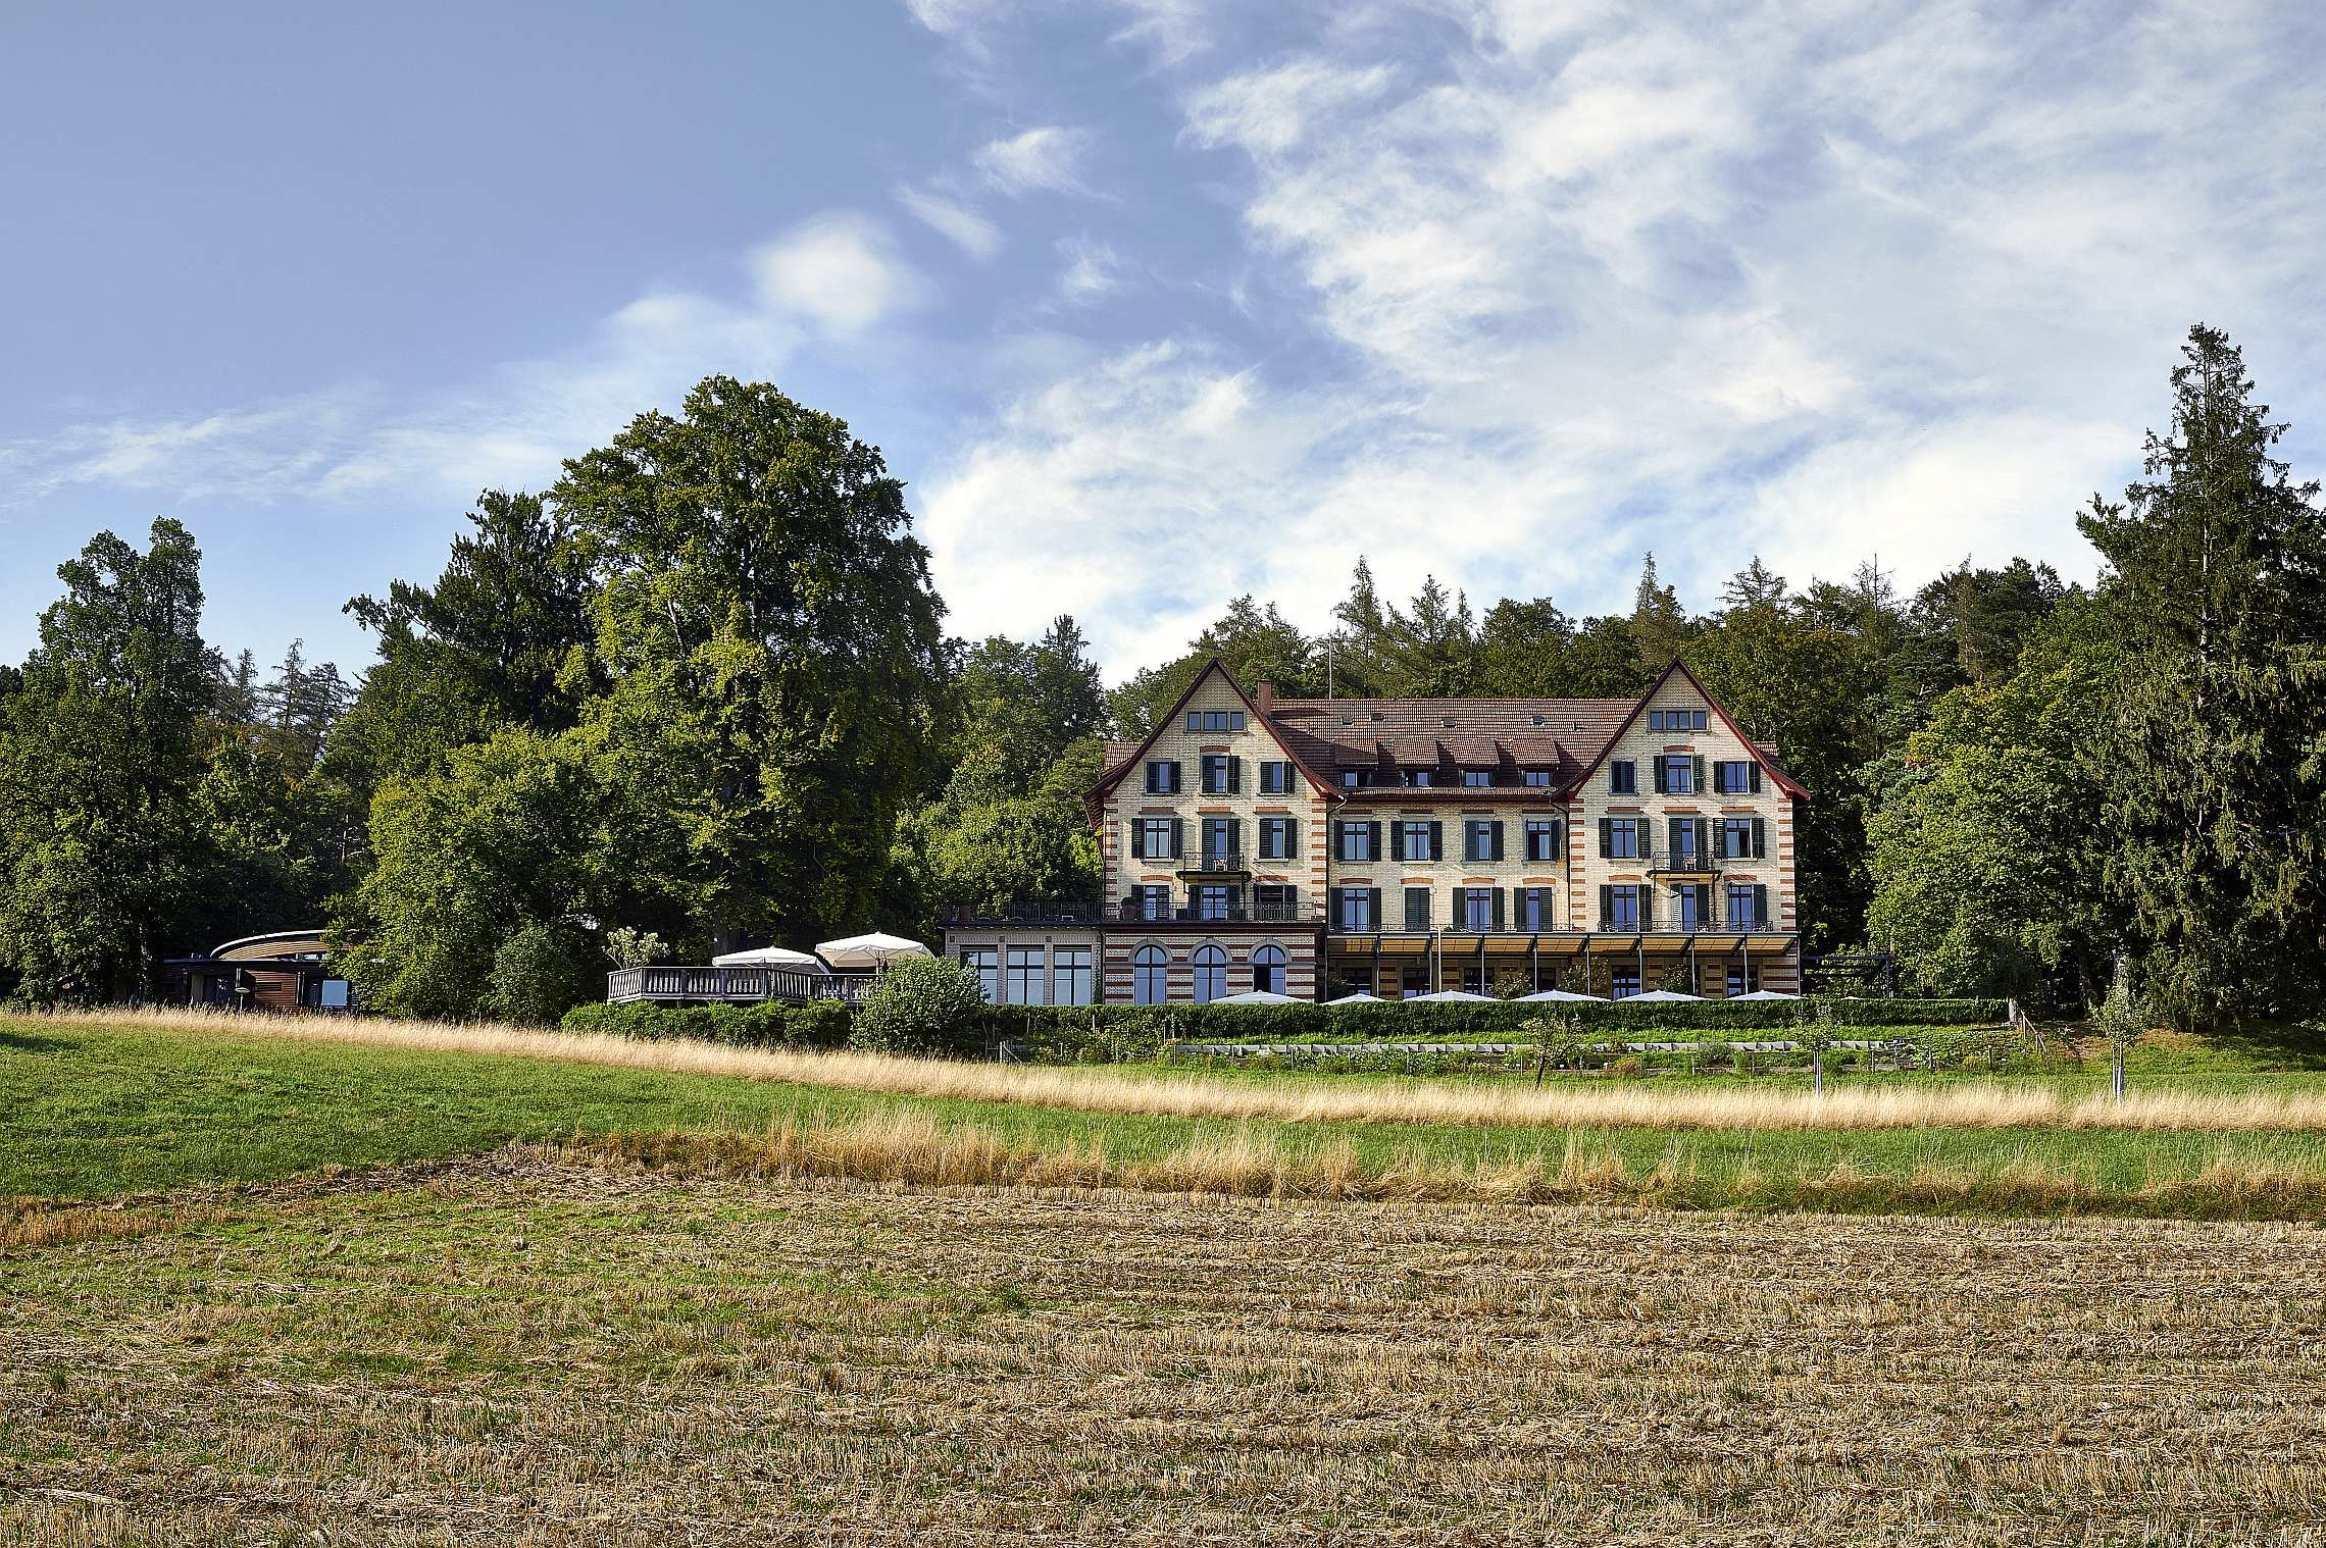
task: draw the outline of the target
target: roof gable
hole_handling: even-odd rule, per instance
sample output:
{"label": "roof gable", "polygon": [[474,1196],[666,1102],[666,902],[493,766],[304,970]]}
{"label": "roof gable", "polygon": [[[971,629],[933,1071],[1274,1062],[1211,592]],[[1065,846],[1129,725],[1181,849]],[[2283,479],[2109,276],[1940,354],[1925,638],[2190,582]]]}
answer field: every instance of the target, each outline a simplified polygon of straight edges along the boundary
{"label": "roof gable", "polygon": [[1726,709],[1684,662],[1676,657],[1637,700],[1576,777],[1566,793],[1569,799],[1579,792],[1666,684],[1676,675],[1685,679],[1703,698],[1709,711],[1744,745],[1778,787],[1797,800],[1810,801],[1809,792],[1785,772],[1736,722]]}
{"label": "roof gable", "polygon": [[1137,767],[1165,730],[1176,722],[1196,693],[1215,674],[1224,681],[1247,711],[1247,728],[1264,733],[1320,794],[1331,794],[1334,788],[1287,739],[1268,714],[1264,713],[1217,656],[1209,658],[1168,710],[1158,718],[1153,728],[1118,762],[1109,766],[1085,799],[1094,816],[1104,800],[1131,770]]}

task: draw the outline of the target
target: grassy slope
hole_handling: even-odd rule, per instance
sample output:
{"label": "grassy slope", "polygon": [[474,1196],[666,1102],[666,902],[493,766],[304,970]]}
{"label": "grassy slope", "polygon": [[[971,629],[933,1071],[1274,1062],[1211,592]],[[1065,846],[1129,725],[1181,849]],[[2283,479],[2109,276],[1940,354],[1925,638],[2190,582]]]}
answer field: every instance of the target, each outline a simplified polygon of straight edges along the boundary
{"label": "grassy slope", "polygon": [[[1019,1144],[1101,1143],[1120,1160],[1150,1158],[1236,1126],[1218,1121],[1057,1111],[990,1103],[934,1101],[735,1079],[501,1057],[295,1043],[209,1032],[0,1023],[0,1195],[96,1198],[157,1191],[192,1183],[264,1180],[334,1165],[359,1166],[477,1152],[514,1139],[675,1131],[756,1133],[786,1121],[825,1121],[901,1109],[989,1129]],[[1368,1165],[1381,1166],[1408,1148],[1444,1158],[1557,1157],[1574,1142],[1613,1150],[1637,1173],[1677,1155],[1710,1180],[1748,1168],[1780,1178],[1847,1163],[1872,1173],[1901,1176],[1926,1163],[1993,1173],[2020,1163],[2071,1169],[2110,1189],[2134,1189],[2158,1173],[2186,1174],[2224,1156],[2326,1172],[2326,1135],[1936,1129],[1673,1134],[1655,1129],[1568,1130],[1386,1124],[1324,1126],[1251,1124],[1251,1132],[1298,1150],[1346,1134]]]}

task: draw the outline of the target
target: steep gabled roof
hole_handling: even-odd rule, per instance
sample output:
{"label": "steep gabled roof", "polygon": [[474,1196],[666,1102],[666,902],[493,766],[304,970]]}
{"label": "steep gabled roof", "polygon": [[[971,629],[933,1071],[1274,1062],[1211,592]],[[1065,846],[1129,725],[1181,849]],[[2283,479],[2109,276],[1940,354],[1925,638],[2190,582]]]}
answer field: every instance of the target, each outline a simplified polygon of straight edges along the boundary
{"label": "steep gabled roof", "polygon": [[1251,697],[1216,656],[1209,659],[1145,737],[1134,743],[1108,743],[1106,750],[1106,764],[1098,783],[1086,794],[1085,805],[1095,818],[1108,793],[1136,766],[1165,730],[1176,722],[1197,691],[1214,673],[1226,682],[1246,709],[1249,727],[1267,734],[1321,794],[1335,794],[1333,782],[1323,776]]}
{"label": "steep gabled roof", "polygon": [[1720,702],[1681,660],[1675,658],[1608,734],[1595,755],[1579,771],[1566,792],[1570,799],[1602,764],[1624,734],[1675,674],[1684,678],[1702,696],[1707,707],[1748,750],[1780,788],[1797,800],[1809,801],[1809,793],[1743,730]]}

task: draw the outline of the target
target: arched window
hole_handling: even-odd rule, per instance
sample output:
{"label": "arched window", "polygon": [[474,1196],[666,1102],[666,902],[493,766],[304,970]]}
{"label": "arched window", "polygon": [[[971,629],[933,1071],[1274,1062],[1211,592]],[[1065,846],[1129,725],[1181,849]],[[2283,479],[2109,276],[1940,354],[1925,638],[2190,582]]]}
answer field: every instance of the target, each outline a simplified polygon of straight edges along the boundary
{"label": "arched window", "polygon": [[1196,1003],[1205,1003],[1221,997],[1226,993],[1227,953],[1218,945],[1205,945],[1193,954],[1193,997]]}
{"label": "arched window", "polygon": [[1167,956],[1163,949],[1153,944],[1138,948],[1132,955],[1134,974],[1134,1002],[1141,1004],[1162,1004],[1166,997],[1167,975]]}
{"label": "arched window", "polygon": [[1253,988],[1258,991],[1285,993],[1287,955],[1283,948],[1271,944],[1259,947],[1252,955],[1253,973]]}

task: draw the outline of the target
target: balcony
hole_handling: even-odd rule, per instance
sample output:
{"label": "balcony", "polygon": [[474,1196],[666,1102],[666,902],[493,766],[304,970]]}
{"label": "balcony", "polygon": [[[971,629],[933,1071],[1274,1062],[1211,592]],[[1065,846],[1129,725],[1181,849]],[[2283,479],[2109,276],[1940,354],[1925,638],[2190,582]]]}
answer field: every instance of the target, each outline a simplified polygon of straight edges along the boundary
{"label": "balcony", "polygon": [[1209,852],[1193,858],[1179,868],[1175,873],[1180,879],[1239,880],[1249,877],[1250,871],[1244,857],[1238,852]]}

